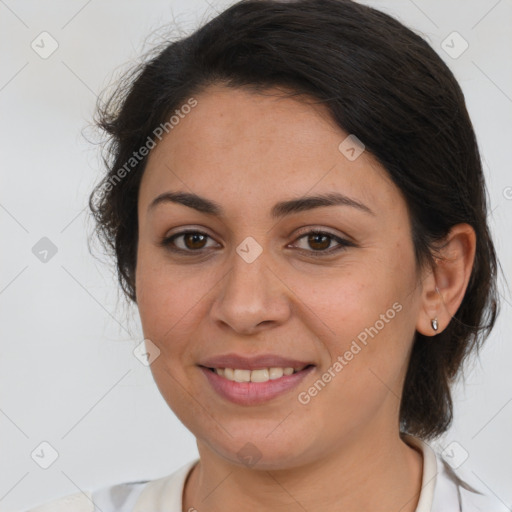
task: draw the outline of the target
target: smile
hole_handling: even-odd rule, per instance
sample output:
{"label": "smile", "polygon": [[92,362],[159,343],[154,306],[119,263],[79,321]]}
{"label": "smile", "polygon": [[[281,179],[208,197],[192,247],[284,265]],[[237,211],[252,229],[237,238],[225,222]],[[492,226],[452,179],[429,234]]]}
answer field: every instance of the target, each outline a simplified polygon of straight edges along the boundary
{"label": "smile", "polygon": [[264,403],[285,394],[296,388],[303,379],[315,369],[313,364],[298,368],[288,367],[273,367],[254,369],[212,368],[200,366],[200,370],[205,375],[209,385],[218,396],[238,405],[255,405]]}
{"label": "smile", "polygon": [[281,378],[284,375],[288,376],[298,372],[304,369],[304,367],[296,369],[292,367],[269,367],[271,368],[266,368],[250,370],[246,369],[220,368],[211,368],[211,370],[228,380],[239,382],[264,382]]}

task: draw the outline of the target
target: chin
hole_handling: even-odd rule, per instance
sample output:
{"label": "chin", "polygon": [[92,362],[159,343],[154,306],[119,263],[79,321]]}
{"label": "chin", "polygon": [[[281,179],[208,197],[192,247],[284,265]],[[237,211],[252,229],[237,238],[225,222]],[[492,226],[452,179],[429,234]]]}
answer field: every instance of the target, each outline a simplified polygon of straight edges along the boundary
{"label": "chin", "polygon": [[[207,432],[207,436],[195,437],[202,440],[198,443],[199,453],[203,456],[201,445],[214,452],[228,463],[255,470],[278,470],[296,467],[308,462],[305,452],[309,447],[304,444],[304,436],[297,432],[296,436],[285,430],[279,433],[276,428],[277,423],[273,421],[271,428],[263,428],[257,432],[249,432],[247,428],[237,434],[228,424],[225,428],[232,434],[232,438],[223,431],[222,438],[213,438],[211,429]],[[297,451],[300,446],[301,452]]]}

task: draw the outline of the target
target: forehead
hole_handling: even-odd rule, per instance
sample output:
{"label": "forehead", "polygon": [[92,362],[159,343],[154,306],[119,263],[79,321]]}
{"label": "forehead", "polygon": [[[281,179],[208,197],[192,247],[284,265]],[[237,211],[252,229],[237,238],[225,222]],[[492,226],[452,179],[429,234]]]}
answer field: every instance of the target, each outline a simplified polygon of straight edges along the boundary
{"label": "forehead", "polygon": [[219,202],[235,204],[243,198],[255,207],[266,207],[284,198],[300,197],[308,193],[338,191],[355,197],[382,209],[396,208],[400,193],[385,171],[369,153],[364,152],[356,159],[351,161],[340,151],[339,146],[349,135],[336,125],[325,106],[314,103],[314,99],[305,97],[285,97],[280,89],[268,89],[262,93],[213,85],[196,96],[197,105],[176,124],[150,154],[141,185],[139,203],[146,203],[166,189],[191,191],[199,195],[212,198]]}

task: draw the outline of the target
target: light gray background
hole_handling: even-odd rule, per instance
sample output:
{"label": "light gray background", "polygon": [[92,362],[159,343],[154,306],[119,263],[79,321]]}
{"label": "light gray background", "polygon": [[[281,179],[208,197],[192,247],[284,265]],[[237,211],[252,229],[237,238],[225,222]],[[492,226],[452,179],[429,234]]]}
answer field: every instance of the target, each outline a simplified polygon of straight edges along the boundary
{"label": "light gray background", "polygon": [[[198,455],[193,437],[176,419],[159,394],[150,373],[131,353],[142,337],[137,311],[126,309],[118,298],[116,279],[109,266],[97,261],[88,252],[87,235],[92,228],[85,202],[101,171],[98,149],[81,135],[90,123],[97,94],[159,38],[156,29],[175,20],[175,30],[186,33],[233,2],[177,1],[31,1],[0,0],[1,67],[0,71],[1,159],[0,219],[1,223],[0,309],[1,341],[0,368],[0,511],[23,509],[83,489],[94,489],[119,482],[162,477]],[[511,0],[388,0],[365,2],[391,14],[423,34],[452,69],[463,88],[481,147],[491,202],[491,226],[506,277],[511,275],[512,174],[511,169],[512,113]],[[442,449],[454,442],[470,454],[463,468],[477,476],[484,487],[512,506],[512,444],[509,437],[512,424],[512,381],[510,377],[512,311],[510,293],[501,282],[503,311],[479,361],[469,368],[465,390],[460,384],[455,390],[455,424],[437,445]],[[48,469],[41,469],[30,456],[43,440],[51,444],[60,456]],[[49,32],[60,46],[51,56],[44,60],[30,46],[43,30]],[[469,43],[469,48],[455,60],[442,49],[441,42],[455,30]],[[42,237],[49,237],[59,251],[44,264],[31,251]]]}

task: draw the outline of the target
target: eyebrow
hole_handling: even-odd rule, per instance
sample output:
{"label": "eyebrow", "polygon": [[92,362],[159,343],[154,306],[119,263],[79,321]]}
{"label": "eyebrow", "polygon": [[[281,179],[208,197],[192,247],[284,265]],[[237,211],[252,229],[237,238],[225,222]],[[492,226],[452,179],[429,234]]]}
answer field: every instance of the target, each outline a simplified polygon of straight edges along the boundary
{"label": "eyebrow", "polygon": [[[347,206],[352,207],[364,212],[375,216],[375,213],[366,205],[354,199],[340,193],[334,192],[312,196],[307,196],[296,199],[288,200],[277,203],[271,208],[271,218],[278,219],[297,213],[321,207],[332,206]],[[171,203],[180,204],[212,216],[223,217],[225,214],[221,205],[212,200],[205,198],[193,193],[183,192],[173,192],[169,191],[158,195],[149,205],[147,211],[149,212],[155,208],[158,204]]]}

